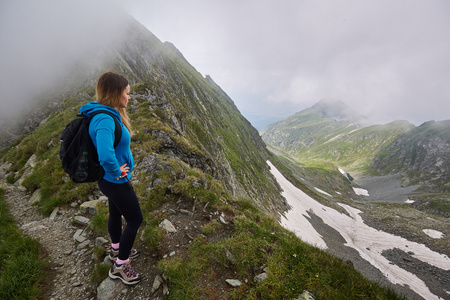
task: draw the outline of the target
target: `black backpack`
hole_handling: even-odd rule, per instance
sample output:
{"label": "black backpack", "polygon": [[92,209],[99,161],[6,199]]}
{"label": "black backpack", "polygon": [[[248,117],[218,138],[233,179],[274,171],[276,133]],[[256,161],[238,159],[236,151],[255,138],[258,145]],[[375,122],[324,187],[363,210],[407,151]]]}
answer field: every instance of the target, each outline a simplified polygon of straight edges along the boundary
{"label": "black backpack", "polygon": [[79,114],[77,118],[68,123],[62,133],[61,138],[60,152],[59,153],[63,169],[75,183],[95,182],[101,179],[104,175],[104,171],[98,160],[98,154],[93,142],[89,134],[89,125],[93,116],[100,113],[105,113],[113,117],[115,124],[115,135],[114,148],[117,147],[122,135],[122,129],[116,117],[110,112],[101,110],[93,112],[89,117]]}

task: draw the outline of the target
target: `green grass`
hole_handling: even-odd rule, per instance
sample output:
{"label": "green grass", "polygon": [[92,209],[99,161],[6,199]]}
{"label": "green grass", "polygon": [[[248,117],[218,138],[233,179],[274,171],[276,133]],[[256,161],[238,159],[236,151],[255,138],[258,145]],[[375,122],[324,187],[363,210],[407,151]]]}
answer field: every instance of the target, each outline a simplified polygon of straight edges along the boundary
{"label": "green grass", "polygon": [[206,224],[202,227],[202,233],[207,236],[211,235],[212,234],[218,230],[222,228],[222,224],[216,221],[212,221]]}
{"label": "green grass", "polygon": [[92,217],[91,221],[91,225],[95,233],[99,235],[104,235],[108,233],[108,221],[109,215],[108,208],[101,201],[97,206],[97,214]]}
{"label": "green grass", "polygon": [[159,227],[160,222],[164,219],[163,215],[159,213],[150,212],[150,213],[145,214],[145,219],[146,225],[143,232],[143,237],[145,242],[150,248],[151,249],[158,249],[159,244],[163,238],[163,229]]}
{"label": "green grass", "polygon": [[91,283],[95,285],[99,285],[108,275],[108,272],[111,267],[111,266],[102,262],[98,262],[95,266],[93,271],[91,274]]}
{"label": "green grass", "polygon": [[4,201],[4,191],[0,189],[0,288],[0,299],[36,299],[41,293],[38,285],[43,278],[45,265],[44,261],[39,257],[39,245],[37,241],[23,235],[17,228],[14,223],[14,219],[9,213],[7,205]]}
{"label": "green grass", "polygon": [[61,164],[59,158],[55,155],[46,161],[41,163],[36,166],[34,172],[25,179],[22,184],[28,191],[32,192],[37,189],[41,189],[41,199],[38,205],[39,210],[43,215],[48,215],[57,207],[65,204],[69,204],[74,201],[86,199],[95,189],[96,183],[91,183],[77,184],[70,180],[67,175],[60,166]]}

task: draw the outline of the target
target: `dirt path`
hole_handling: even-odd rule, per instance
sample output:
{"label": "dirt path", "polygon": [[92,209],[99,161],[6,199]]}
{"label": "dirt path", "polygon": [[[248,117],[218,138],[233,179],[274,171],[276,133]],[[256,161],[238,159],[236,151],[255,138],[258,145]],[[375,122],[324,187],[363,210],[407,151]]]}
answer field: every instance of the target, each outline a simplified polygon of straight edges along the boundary
{"label": "dirt path", "polygon": [[[76,300],[97,299],[97,284],[91,283],[91,274],[97,261],[93,257],[94,242],[96,237],[89,227],[77,225],[73,221],[75,216],[80,215],[89,216],[89,214],[82,214],[77,204],[75,208],[70,206],[58,207],[57,212],[46,218],[40,214],[36,206],[30,203],[30,197],[23,188],[3,183],[6,201],[10,207],[10,213],[14,216],[18,228],[30,237],[39,241],[43,253],[49,264],[42,287],[43,293],[41,299],[57,300],[78,299]],[[135,270],[143,275],[142,282],[134,286],[126,286],[118,280],[113,281],[108,278],[103,282],[109,291],[101,299],[119,299],[123,300],[136,299],[161,300],[167,292],[167,284],[160,277],[164,277],[157,267],[158,261],[169,256],[182,256],[186,254],[193,237],[201,233],[201,227],[213,217],[203,211],[198,207],[196,213],[189,213],[196,204],[190,201],[180,201],[176,203],[168,203],[157,209],[160,213],[165,213],[176,228],[177,232],[168,234],[156,250],[150,250],[138,237],[134,245],[141,250],[141,254],[132,265]],[[80,250],[81,243],[75,241],[74,234],[82,228],[89,244]],[[225,291],[231,292],[232,288],[224,280],[220,280],[215,283],[215,287],[226,295]],[[155,290],[154,286],[157,279],[162,280],[162,284]]]}
{"label": "dirt path", "polygon": [[42,247],[45,257],[49,263],[48,269],[43,284],[43,292],[42,299],[90,299],[95,297],[94,292],[95,288],[90,283],[90,274],[92,267],[92,250],[82,249],[78,249],[75,241],[73,237],[77,229],[81,229],[71,224],[70,217],[77,213],[79,209],[59,209],[56,215],[49,217],[44,217],[38,212],[37,207],[30,204],[28,195],[22,189],[8,184],[5,188],[5,199],[10,207],[10,212],[15,218],[18,228],[32,238],[38,240]]}

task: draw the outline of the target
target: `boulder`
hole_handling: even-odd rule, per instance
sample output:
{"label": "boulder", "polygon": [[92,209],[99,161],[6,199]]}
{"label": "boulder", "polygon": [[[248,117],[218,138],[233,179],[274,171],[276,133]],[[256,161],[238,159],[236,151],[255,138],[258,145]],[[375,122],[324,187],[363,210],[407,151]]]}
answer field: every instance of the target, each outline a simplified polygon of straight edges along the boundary
{"label": "boulder", "polygon": [[87,201],[81,204],[80,207],[80,208],[83,212],[87,212],[91,214],[92,215],[96,215],[97,213],[97,206],[100,202],[101,203],[103,202],[99,200],[90,200],[92,201]]}
{"label": "boulder", "polygon": [[165,230],[170,233],[178,232],[174,226],[169,220],[165,219],[160,223],[159,227],[163,228]]}
{"label": "boulder", "polygon": [[110,300],[114,299],[119,295],[120,295],[123,288],[123,283],[119,280],[114,281],[108,277],[98,286],[97,291],[97,300]]}

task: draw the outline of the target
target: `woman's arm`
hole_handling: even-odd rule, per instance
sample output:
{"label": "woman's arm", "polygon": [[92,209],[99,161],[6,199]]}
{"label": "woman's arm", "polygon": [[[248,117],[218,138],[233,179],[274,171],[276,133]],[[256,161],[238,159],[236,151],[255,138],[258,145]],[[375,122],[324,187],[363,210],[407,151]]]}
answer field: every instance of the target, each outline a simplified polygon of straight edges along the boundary
{"label": "woman's arm", "polygon": [[[107,174],[114,178],[118,178],[122,175],[122,171],[116,156],[114,147],[115,133],[114,134],[115,123],[111,116],[104,114],[99,114],[92,119],[94,130],[99,161],[101,165],[104,169]],[[123,171],[127,171],[124,168]]]}

